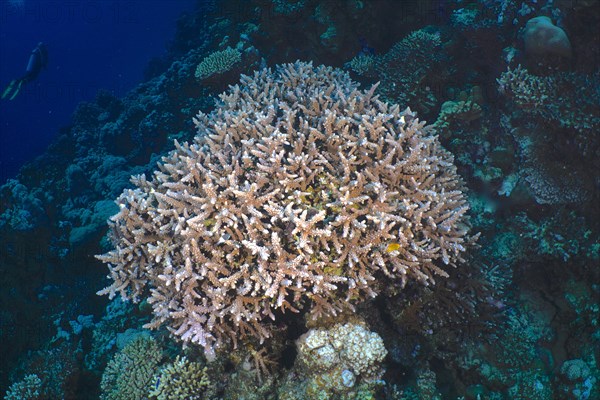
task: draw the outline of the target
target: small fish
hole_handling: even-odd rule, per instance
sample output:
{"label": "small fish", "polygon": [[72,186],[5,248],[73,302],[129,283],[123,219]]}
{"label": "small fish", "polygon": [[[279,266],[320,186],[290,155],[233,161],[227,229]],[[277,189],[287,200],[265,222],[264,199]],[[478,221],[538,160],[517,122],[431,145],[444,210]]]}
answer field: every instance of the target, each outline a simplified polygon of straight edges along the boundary
{"label": "small fish", "polygon": [[391,253],[391,252],[399,250],[401,246],[400,245],[399,243],[393,242],[387,246],[386,251],[387,253]]}

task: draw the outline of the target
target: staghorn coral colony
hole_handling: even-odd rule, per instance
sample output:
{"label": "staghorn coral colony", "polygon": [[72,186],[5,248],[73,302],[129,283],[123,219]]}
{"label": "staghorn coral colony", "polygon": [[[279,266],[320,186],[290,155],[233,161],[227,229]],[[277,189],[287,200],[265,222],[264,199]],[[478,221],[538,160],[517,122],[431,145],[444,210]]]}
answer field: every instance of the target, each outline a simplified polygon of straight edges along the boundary
{"label": "staghorn coral colony", "polygon": [[102,400],[132,400],[144,397],[147,393],[153,379],[155,370],[159,363],[162,357],[162,352],[160,347],[154,339],[147,336],[141,335],[134,338],[118,353],[108,362],[106,368],[103,373],[100,386],[102,391],[100,398]]}
{"label": "staghorn coral colony", "polygon": [[382,290],[382,281],[391,280],[402,286],[413,279],[427,285],[448,274],[442,266],[454,267],[470,239],[463,184],[452,163],[453,157],[441,147],[433,132],[410,111],[379,101],[375,95],[376,85],[364,92],[342,70],[298,62],[256,72],[220,96],[216,109],[208,115],[201,113],[194,120],[199,133],[191,144],[176,144],[176,149],[164,158],[150,181],[143,175],[131,179],[138,188],[125,190],[118,200],[120,212],[111,218],[111,237],[115,249],[98,258],[109,264],[112,284],[99,293],[138,301],[147,296],[155,317],[146,327],[157,328],[164,322],[176,337],[202,345],[210,357],[224,342],[252,335],[262,341],[271,336],[269,324],[278,312],[308,310],[311,319],[335,316],[366,299],[376,297]]}

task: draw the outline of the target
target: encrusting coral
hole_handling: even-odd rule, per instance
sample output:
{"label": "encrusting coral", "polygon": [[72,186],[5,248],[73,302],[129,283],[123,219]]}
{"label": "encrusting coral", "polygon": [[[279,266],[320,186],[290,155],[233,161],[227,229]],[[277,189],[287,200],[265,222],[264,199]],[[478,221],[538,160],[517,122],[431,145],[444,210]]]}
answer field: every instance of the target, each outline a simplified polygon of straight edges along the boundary
{"label": "encrusting coral", "polygon": [[364,92],[341,70],[299,62],[256,71],[221,96],[216,108],[210,115],[200,113],[194,121],[199,133],[192,143],[179,144],[160,164],[151,181],[140,175],[131,179],[137,188],[127,190],[117,199],[121,211],[110,219],[111,237],[115,249],[97,258],[109,264],[111,285],[98,293],[140,301],[148,292],[155,319],[145,326],[155,329],[165,322],[176,337],[202,345],[209,357],[224,343],[249,335],[262,341],[271,334],[267,319],[275,320],[277,312],[307,308],[313,319],[335,315],[359,302],[376,296],[394,281],[400,287],[410,280],[433,284],[435,275],[448,276],[441,265],[454,266],[471,240],[463,184],[453,164],[453,157],[441,147],[435,134],[410,111],[379,101],[374,94],[377,85]]}
{"label": "encrusting coral", "polygon": [[[283,400],[314,399],[324,398],[331,399],[349,399],[374,398],[373,394],[382,384],[381,377],[385,371],[382,364],[387,354],[382,338],[376,333],[369,331],[364,322],[359,319],[348,323],[338,324],[326,329],[311,329],[297,340],[296,345],[298,355],[292,371],[281,384],[278,391],[278,398]],[[362,398],[357,393],[364,393]]]}
{"label": "encrusting coral", "polygon": [[384,372],[380,365],[387,353],[381,338],[377,333],[371,332],[359,323],[347,323],[345,324],[338,324],[329,329],[311,329],[298,340],[299,361],[306,366],[307,371],[322,373],[338,367],[348,370],[355,376],[360,376],[378,380]]}

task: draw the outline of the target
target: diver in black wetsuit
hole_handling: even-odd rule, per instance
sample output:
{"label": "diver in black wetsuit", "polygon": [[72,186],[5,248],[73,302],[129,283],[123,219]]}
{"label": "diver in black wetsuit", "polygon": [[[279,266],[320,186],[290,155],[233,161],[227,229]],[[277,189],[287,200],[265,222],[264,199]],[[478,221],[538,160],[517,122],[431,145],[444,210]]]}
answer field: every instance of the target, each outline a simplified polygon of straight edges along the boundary
{"label": "diver in black wetsuit", "polygon": [[3,99],[9,95],[12,91],[12,94],[9,100],[13,100],[19,93],[23,85],[36,79],[42,69],[46,67],[48,60],[48,55],[46,47],[41,41],[32,52],[27,65],[25,75],[18,79],[12,80],[4,91],[1,98]]}

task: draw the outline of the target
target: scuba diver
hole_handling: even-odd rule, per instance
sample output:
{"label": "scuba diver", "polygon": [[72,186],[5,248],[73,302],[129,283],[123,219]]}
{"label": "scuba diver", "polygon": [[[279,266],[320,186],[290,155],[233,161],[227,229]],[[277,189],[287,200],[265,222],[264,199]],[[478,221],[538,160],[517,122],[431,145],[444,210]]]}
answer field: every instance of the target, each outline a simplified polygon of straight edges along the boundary
{"label": "scuba diver", "polygon": [[9,100],[13,100],[19,93],[23,85],[36,79],[42,69],[46,67],[48,60],[48,55],[46,47],[44,43],[40,42],[33,51],[32,51],[27,65],[25,74],[21,78],[12,80],[4,91],[1,98],[3,99],[13,92]]}

